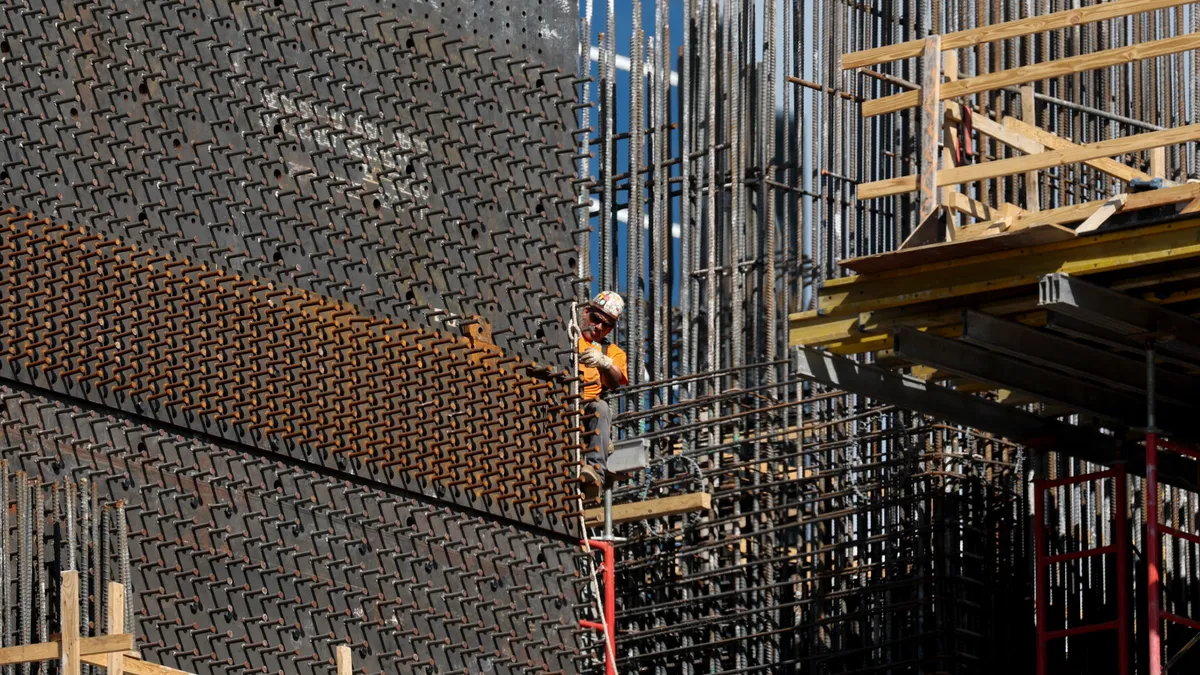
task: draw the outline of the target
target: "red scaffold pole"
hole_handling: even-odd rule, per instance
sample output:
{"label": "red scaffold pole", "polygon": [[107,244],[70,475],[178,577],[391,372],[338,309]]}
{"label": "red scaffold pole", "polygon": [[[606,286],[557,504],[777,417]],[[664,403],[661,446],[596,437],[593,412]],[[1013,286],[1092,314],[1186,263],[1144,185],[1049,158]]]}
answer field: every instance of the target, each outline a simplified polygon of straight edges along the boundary
{"label": "red scaffold pole", "polygon": [[580,621],[581,627],[605,632],[606,642],[605,655],[606,675],[616,675],[616,658],[615,645],[616,631],[615,608],[615,549],[613,543],[588,539],[583,542],[591,548],[600,550],[603,554],[602,573],[604,623],[585,620]]}

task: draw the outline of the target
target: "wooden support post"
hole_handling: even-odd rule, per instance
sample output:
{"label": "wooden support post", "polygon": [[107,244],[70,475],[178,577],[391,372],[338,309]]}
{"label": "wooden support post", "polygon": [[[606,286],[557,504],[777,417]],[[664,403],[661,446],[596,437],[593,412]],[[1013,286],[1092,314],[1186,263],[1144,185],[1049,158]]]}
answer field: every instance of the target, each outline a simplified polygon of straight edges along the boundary
{"label": "wooden support post", "polygon": [[1162,147],[1152,148],[1149,152],[1150,163],[1149,172],[1150,176],[1154,178],[1161,178],[1166,179],[1167,168],[1166,167],[1166,148]]}
{"label": "wooden support post", "polygon": [[[965,139],[959,138],[958,126],[953,121],[947,109],[942,116],[943,124],[943,137],[942,160],[941,169],[950,168],[956,166],[955,150],[959,147],[960,143],[970,143],[972,139]],[[958,51],[951,50],[944,53],[943,58],[943,68],[946,79],[952,81],[957,80],[959,67],[958,62]],[[959,218],[956,213],[946,212],[945,217],[946,240],[950,241],[954,240]],[[941,204],[948,205],[954,203],[955,196],[960,190],[958,185],[944,187],[941,197]]]}
{"label": "wooden support post", "polygon": [[[124,585],[116,582],[109,582],[108,587],[107,624],[107,634],[119,634],[124,633],[125,593]],[[108,654],[107,661],[107,675],[124,675],[124,655],[121,651]]]}
{"label": "wooden support post", "polygon": [[[1034,88],[1032,84],[1020,86],[1021,118],[1027,125],[1037,126]],[[1038,171],[1030,171],[1025,174],[1024,181],[1026,193],[1026,199],[1025,210],[1032,212],[1040,211]]]}
{"label": "wooden support post", "polygon": [[920,127],[921,131],[920,146],[921,150],[920,163],[918,226],[922,224],[936,213],[940,202],[937,182],[939,130],[942,122],[941,107],[941,47],[940,36],[934,34],[926,39],[922,62],[923,70],[922,78]]}
{"label": "wooden support post", "polygon": [[80,630],[80,621],[79,573],[75,571],[63,571],[61,575],[61,594],[60,605],[61,639],[60,644],[61,672],[65,675],[81,675]]}
{"label": "wooden support post", "polygon": [[353,670],[352,665],[352,654],[350,646],[346,645],[338,645],[335,649],[336,669],[337,675],[351,675]]}

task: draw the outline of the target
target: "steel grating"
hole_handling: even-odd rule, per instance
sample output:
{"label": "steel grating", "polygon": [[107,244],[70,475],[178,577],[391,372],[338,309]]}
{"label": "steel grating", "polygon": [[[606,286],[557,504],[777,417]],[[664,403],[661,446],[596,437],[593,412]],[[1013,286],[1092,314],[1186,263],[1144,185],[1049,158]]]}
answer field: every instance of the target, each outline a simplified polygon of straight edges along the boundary
{"label": "steel grating", "polygon": [[[791,376],[753,391],[779,404],[754,407],[738,389],[698,396],[697,403],[624,416],[626,429],[650,419],[657,423],[648,434],[660,448],[657,465],[617,497],[628,499],[661,491],[703,489],[712,493],[713,513],[622,527],[629,539],[619,563],[619,649],[625,669],[638,673],[915,672],[918,664],[944,672],[988,672],[987,663],[1007,663],[1032,649],[1032,633],[1022,628],[1033,610],[1026,589],[1032,578],[1026,564],[1025,453],[1019,447],[877,401],[804,385]],[[704,408],[721,412],[703,419]]]}

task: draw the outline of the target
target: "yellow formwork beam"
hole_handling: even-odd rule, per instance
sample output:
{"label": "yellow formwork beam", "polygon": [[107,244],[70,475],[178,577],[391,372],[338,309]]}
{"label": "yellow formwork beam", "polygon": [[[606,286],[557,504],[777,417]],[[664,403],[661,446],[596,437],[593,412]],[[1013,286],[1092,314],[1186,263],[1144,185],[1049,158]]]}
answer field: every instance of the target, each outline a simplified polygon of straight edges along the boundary
{"label": "yellow formwork beam", "polygon": [[861,313],[941,301],[960,300],[967,296],[1034,285],[1042,275],[1055,272],[1083,275],[1126,269],[1200,256],[1200,219],[1191,218],[1161,225],[1109,233],[968,258],[935,263],[873,275],[857,275],[828,281],[818,294],[820,310],[791,314],[788,327],[793,331],[819,331],[815,326],[841,320],[847,323]]}

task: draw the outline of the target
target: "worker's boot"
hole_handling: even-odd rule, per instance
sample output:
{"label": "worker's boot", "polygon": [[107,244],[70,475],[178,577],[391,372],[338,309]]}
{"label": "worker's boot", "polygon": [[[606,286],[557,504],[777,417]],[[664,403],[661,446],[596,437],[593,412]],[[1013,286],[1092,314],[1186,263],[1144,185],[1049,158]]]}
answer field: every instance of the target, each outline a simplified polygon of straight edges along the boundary
{"label": "worker's boot", "polygon": [[581,491],[585,497],[590,500],[598,498],[603,488],[604,480],[603,476],[594,467],[589,464],[585,464],[581,469],[580,475]]}

